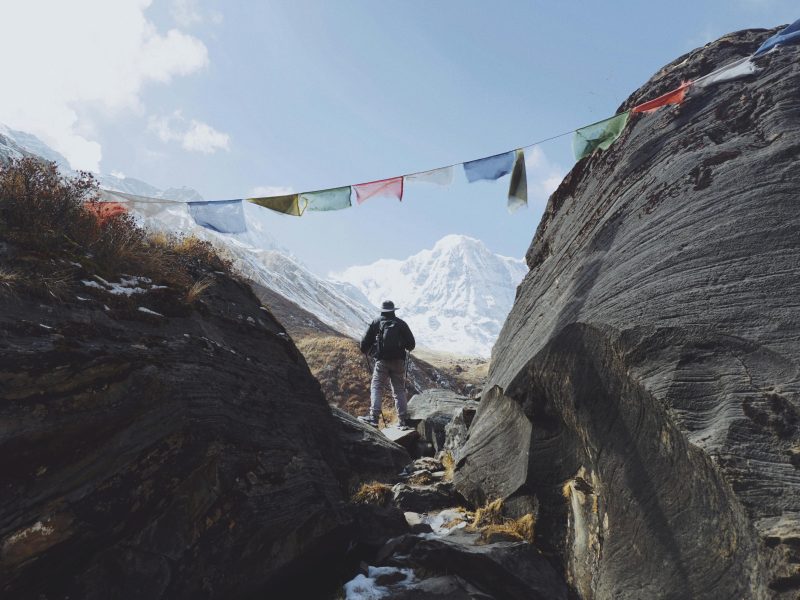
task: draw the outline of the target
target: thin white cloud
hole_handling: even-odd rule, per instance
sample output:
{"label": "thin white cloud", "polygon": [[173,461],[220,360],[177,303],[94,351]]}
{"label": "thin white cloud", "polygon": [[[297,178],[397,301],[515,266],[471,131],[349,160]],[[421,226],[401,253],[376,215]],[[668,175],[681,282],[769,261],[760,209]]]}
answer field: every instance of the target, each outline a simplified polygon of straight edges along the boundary
{"label": "thin white cloud", "polygon": [[91,109],[112,112],[141,109],[141,91],[148,82],[169,83],[173,78],[196,72],[208,65],[208,51],[201,40],[175,29],[162,33],[144,15],[152,0],[71,0],[27,0],[6,7],[3,12],[3,32],[0,38],[0,54],[3,58],[3,92],[0,96],[0,119],[13,127],[34,133],[66,157],[73,167],[97,171],[102,155],[100,143],[95,138],[92,123],[83,116]]}
{"label": "thin white cloud", "polygon": [[180,110],[176,110],[169,116],[150,117],[148,125],[148,129],[156,134],[162,142],[167,143],[176,141],[180,143],[183,148],[188,151],[212,154],[219,150],[229,151],[230,141],[229,135],[221,132],[209,125],[200,121],[185,118]]}
{"label": "thin white cloud", "polygon": [[202,14],[197,0],[171,0],[170,5],[170,14],[178,25],[185,27],[190,27],[203,22],[204,18]]}
{"label": "thin white cloud", "polygon": [[254,198],[287,195],[294,193],[294,189],[290,186],[256,186],[250,190],[248,197]]}
{"label": "thin white cloud", "polygon": [[220,25],[223,21],[223,16],[219,11],[211,10],[205,10],[201,8],[199,0],[171,0],[170,5],[170,14],[177,24],[187,28],[199,25],[205,23],[210,23],[213,25]]}

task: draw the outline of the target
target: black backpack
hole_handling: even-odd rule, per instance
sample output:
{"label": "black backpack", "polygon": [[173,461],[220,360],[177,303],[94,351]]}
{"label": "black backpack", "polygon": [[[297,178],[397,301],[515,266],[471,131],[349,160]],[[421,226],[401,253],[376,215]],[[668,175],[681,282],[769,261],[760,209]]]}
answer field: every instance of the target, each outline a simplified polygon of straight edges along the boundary
{"label": "black backpack", "polygon": [[390,359],[403,358],[405,354],[405,342],[400,322],[393,319],[386,319],[381,321],[376,338],[377,349],[376,358],[381,359]]}

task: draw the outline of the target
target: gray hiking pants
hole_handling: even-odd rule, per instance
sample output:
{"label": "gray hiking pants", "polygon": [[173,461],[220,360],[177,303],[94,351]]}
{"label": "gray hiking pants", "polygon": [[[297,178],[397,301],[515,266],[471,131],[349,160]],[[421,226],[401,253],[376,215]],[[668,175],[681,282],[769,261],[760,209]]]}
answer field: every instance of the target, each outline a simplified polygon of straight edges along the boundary
{"label": "gray hiking pants", "polygon": [[391,384],[392,393],[398,416],[401,420],[406,418],[407,403],[404,386],[405,359],[376,360],[371,385],[371,415],[376,419],[381,415],[381,400],[383,391],[386,387],[387,381]]}

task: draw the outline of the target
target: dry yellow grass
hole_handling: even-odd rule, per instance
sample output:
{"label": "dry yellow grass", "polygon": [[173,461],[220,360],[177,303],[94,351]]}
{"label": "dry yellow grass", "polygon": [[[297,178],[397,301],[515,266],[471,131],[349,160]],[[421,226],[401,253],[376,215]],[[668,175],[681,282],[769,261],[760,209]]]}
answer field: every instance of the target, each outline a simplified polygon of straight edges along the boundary
{"label": "dry yellow grass", "polygon": [[479,540],[483,542],[491,541],[492,538],[499,535],[513,538],[522,541],[533,543],[534,539],[534,528],[535,522],[533,514],[527,514],[517,519],[507,519],[503,523],[486,525],[480,529],[480,533]]}
{"label": "dry yellow grass", "polygon": [[503,501],[499,498],[493,501],[490,501],[484,506],[475,510],[471,528],[476,529],[490,525],[497,525],[502,524],[505,520],[502,513],[503,507]]}
{"label": "dry yellow grass", "polygon": [[359,504],[374,504],[380,506],[386,506],[392,501],[392,487],[393,486],[375,481],[374,481],[369,483],[363,483],[352,497],[352,502]]}
{"label": "dry yellow grass", "polygon": [[456,463],[455,459],[449,451],[445,451],[441,458],[441,462],[444,468],[445,473],[444,477],[445,481],[452,481],[455,469]]}
{"label": "dry yellow grass", "polygon": [[188,304],[192,304],[200,298],[204,292],[214,284],[214,280],[212,277],[206,276],[190,285],[185,296],[185,300]]}
{"label": "dry yellow grass", "polygon": [[413,475],[407,479],[407,483],[411,485],[429,485],[435,481],[434,477],[427,471],[422,471]]}
{"label": "dry yellow grass", "polygon": [[[349,338],[341,336],[323,334],[299,336],[294,338],[298,348],[305,358],[313,374],[319,381],[328,402],[335,405],[353,415],[365,415],[369,410],[371,373],[368,369],[364,356],[360,351],[357,342]],[[382,415],[386,425],[396,418],[392,399],[388,391],[384,397]]]}
{"label": "dry yellow grass", "polygon": [[19,273],[11,269],[4,268],[0,267],[0,293],[5,294],[12,293],[14,287],[19,281],[20,277]]}
{"label": "dry yellow grass", "polygon": [[492,537],[500,535],[509,537],[533,544],[534,536],[535,517],[531,514],[527,514],[517,519],[511,519],[503,516],[503,502],[501,498],[487,503],[484,507],[479,508],[474,512],[472,521],[468,527],[470,531],[480,531],[479,541],[483,543],[491,541]]}

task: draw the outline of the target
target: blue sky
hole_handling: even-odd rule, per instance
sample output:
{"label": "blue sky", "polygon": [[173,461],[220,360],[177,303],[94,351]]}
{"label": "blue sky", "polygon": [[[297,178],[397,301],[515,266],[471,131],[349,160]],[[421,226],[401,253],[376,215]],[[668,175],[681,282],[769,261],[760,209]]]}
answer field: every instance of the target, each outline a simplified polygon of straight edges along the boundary
{"label": "blue sky", "polygon": [[[78,164],[140,178],[160,187],[191,185],[209,199],[244,197],[256,191],[311,190],[390,177],[510,150],[613,114],[622,101],[665,63],[732,30],[788,24],[800,15],[797,3],[786,0],[720,0],[664,3],[575,1],[571,2],[446,0],[291,0],[260,2],[193,0],[98,0],[5,2],[0,51],[19,56],[18,68],[10,73],[12,98],[0,101],[0,121],[38,134]],[[452,187],[410,186],[402,203],[379,198],[347,211],[290,218],[258,209],[260,220],[276,239],[321,274],[384,258],[403,258],[430,246],[449,232],[481,238],[494,252],[521,257],[528,248],[552,185],[572,166],[569,137],[543,145],[530,159],[531,208],[509,215],[505,208],[506,181],[467,185],[460,176]],[[33,52],[19,53],[19,45],[34,46]]]}

